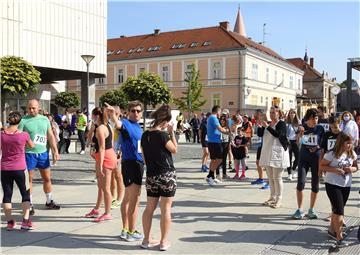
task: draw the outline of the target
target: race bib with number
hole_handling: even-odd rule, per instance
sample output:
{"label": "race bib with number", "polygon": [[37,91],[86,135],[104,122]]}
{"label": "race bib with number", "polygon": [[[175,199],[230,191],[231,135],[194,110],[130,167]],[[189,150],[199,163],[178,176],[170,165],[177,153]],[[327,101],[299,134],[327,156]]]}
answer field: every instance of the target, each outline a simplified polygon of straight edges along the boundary
{"label": "race bib with number", "polygon": [[303,135],[302,140],[302,144],[310,146],[316,146],[318,145],[317,140],[317,135],[315,134],[310,134],[306,135]]}
{"label": "race bib with number", "polygon": [[319,125],[320,125],[324,128],[325,132],[329,131],[329,123],[319,123]]}
{"label": "race bib with number", "polygon": [[142,153],[141,148],[141,140],[138,140],[138,145],[137,143],[138,148],[137,152],[141,154]]}
{"label": "race bib with number", "polygon": [[47,137],[39,134],[35,134],[34,140],[34,144],[46,146],[47,141]]}
{"label": "race bib with number", "polygon": [[334,148],[336,141],[336,139],[328,139],[327,145],[327,149],[330,150]]}

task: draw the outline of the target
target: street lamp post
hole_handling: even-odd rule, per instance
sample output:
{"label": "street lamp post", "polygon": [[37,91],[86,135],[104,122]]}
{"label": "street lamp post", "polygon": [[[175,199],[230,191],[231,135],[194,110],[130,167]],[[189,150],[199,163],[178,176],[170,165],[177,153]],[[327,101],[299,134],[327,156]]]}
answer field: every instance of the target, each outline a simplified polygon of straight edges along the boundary
{"label": "street lamp post", "polygon": [[90,62],[96,57],[92,55],[81,55],[82,58],[85,62],[87,67],[87,71],[86,86],[82,86],[81,99],[81,105],[82,111],[85,107],[88,112],[89,110],[89,68]]}
{"label": "street lamp post", "polygon": [[189,109],[188,118],[190,121],[190,114],[192,111],[191,93],[191,80],[192,72],[190,71],[189,71],[185,72],[185,73],[187,77],[188,87],[188,105]]}

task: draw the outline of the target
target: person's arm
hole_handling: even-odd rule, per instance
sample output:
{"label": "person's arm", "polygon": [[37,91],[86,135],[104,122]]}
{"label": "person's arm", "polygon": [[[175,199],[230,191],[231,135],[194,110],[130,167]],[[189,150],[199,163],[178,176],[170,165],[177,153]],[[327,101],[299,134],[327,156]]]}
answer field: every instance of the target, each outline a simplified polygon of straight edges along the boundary
{"label": "person's arm", "polygon": [[167,129],[170,137],[170,139],[165,145],[166,149],[173,154],[176,154],[177,152],[177,144],[173,129],[173,126],[171,125],[169,125]]}
{"label": "person's arm", "polygon": [[27,137],[26,146],[30,148],[34,148],[35,146],[35,145],[28,134],[27,133]]}
{"label": "person's arm", "polygon": [[105,102],[106,103],[104,103],[107,110],[109,114],[109,116],[111,120],[114,124],[114,126],[116,129],[120,129],[122,128],[122,124],[121,120],[118,119],[116,115],[116,112],[114,107]]}
{"label": "person's arm", "polygon": [[86,141],[87,146],[89,146],[92,138],[94,134],[95,129],[95,125],[96,124],[92,123],[90,128],[87,134]]}
{"label": "person's arm", "polygon": [[53,159],[53,163],[55,166],[56,162],[60,159],[58,152],[56,139],[52,129],[51,126],[50,126],[47,131],[47,138],[49,142],[51,150],[52,150]]}
{"label": "person's arm", "polygon": [[275,128],[276,129],[274,129],[269,126],[268,125],[267,129],[274,137],[278,138],[282,137],[286,137],[286,125],[283,121],[279,121]]}
{"label": "person's arm", "polygon": [[222,133],[226,134],[230,134],[229,130],[225,128],[220,126],[220,124],[216,127],[217,129],[218,130]]}
{"label": "person's arm", "polygon": [[99,159],[100,161],[98,165],[99,165],[99,170],[101,175],[104,176],[105,176],[104,172],[103,171],[103,166],[105,154],[105,145],[106,133],[107,129],[104,125],[100,125],[97,129],[95,134],[97,139],[99,143],[99,153],[100,157]]}
{"label": "person's arm", "polygon": [[320,161],[320,166],[322,170],[322,171],[326,172],[330,172],[335,173],[339,175],[345,175],[345,171],[344,170],[340,168],[332,167],[330,165],[331,161],[328,160],[324,158]]}

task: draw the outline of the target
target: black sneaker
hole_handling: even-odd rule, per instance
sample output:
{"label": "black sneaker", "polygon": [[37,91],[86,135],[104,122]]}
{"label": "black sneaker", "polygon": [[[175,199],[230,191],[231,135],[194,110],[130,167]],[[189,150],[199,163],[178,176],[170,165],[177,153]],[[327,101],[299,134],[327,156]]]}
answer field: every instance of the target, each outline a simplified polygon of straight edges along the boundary
{"label": "black sneaker", "polygon": [[349,244],[342,239],[343,240],[340,240],[336,241],[336,246],[340,248],[349,246]]}
{"label": "black sneaker", "polygon": [[35,214],[35,210],[33,205],[31,205],[30,208],[30,213],[29,211],[30,215],[34,215]]}
{"label": "black sneaker", "polygon": [[50,203],[46,203],[45,206],[47,209],[58,210],[61,208],[61,207],[52,200],[51,201]]}

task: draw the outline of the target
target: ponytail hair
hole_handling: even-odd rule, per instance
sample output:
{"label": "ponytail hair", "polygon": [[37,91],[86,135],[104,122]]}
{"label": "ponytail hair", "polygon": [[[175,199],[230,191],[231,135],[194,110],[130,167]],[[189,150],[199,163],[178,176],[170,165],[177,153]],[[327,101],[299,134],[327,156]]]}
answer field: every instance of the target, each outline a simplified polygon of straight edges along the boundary
{"label": "ponytail hair", "polygon": [[169,105],[165,104],[161,106],[157,109],[157,110],[152,113],[151,116],[154,120],[152,123],[152,126],[153,128],[158,126],[165,121],[169,122],[170,121],[172,117],[171,113],[171,109]]}
{"label": "ponytail hair", "polygon": [[108,117],[106,111],[107,110],[103,107],[95,107],[92,111],[92,115],[100,117],[99,118],[99,124],[102,124],[107,125],[108,123]]}

